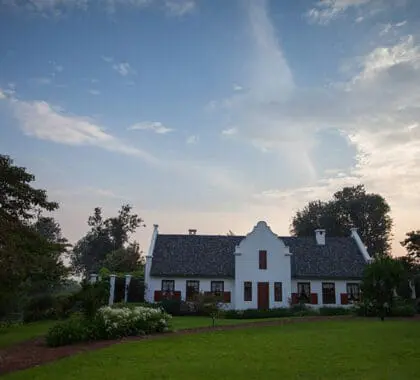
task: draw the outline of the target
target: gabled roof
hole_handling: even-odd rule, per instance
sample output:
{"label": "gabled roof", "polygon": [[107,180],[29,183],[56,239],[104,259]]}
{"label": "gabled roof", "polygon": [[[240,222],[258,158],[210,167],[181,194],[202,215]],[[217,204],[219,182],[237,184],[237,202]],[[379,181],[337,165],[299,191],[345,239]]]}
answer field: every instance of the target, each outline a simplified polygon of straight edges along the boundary
{"label": "gabled roof", "polygon": [[[221,278],[234,278],[235,272],[235,258],[233,254],[236,247],[245,236],[192,235],[176,235],[158,234],[155,242],[151,270],[151,276],[162,277],[198,277]],[[353,238],[349,237],[327,237],[325,245],[317,245],[314,237],[280,237],[292,253],[292,278],[339,278],[354,279],[361,278],[366,263]]]}

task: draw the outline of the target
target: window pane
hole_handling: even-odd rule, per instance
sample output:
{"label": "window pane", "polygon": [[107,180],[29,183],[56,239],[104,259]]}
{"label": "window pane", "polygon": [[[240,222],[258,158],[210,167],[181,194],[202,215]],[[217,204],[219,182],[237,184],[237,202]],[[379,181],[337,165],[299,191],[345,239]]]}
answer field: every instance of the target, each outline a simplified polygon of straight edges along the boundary
{"label": "window pane", "polygon": [[302,283],[304,282],[301,282],[297,284],[298,286],[298,298],[300,302],[304,302],[309,303],[311,294],[310,283],[308,282]]}
{"label": "window pane", "polygon": [[173,280],[162,280],[162,291],[167,292],[173,292],[175,289],[175,281]]}
{"label": "window pane", "polygon": [[199,281],[192,280],[188,280],[186,283],[186,299],[188,300],[192,300],[195,294],[197,294],[199,291]]}
{"label": "window pane", "polygon": [[267,269],[267,252],[264,250],[260,250],[259,253],[259,269]]}
{"label": "window pane", "polygon": [[211,292],[216,294],[218,295],[224,292],[224,282],[222,281],[212,281],[211,284]]}
{"label": "window pane", "polygon": [[246,281],[248,282],[244,282],[244,301],[252,301],[252,282]]}
{"label": "window pane", "polygon": [[334,304],[336,303],[335,284],[336,283],[322,283],[322,290],[323,304]]}
{"label": "window pane", "polygon": [[274,285],[274,292],[275,302],[282,302],[282,283],[280,282],[275,282]]}

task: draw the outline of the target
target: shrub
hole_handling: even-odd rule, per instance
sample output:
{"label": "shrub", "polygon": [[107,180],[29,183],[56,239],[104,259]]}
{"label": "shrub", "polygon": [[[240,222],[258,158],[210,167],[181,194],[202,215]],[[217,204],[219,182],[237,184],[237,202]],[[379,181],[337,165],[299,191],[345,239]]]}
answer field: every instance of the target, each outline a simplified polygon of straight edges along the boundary
{"label": "shrub", "polygon": [[348,308],[340,307],[321,307],[319,310],[319,314],[322,316],[331,316],[348,315],[352,313],[352,310]]}
{"label": "shrub", "polygon": [[289,317],[294,316],[290,308],[276,308],[278,309],[262,310],[255,309],[237,310],[229,310],[224,313],[225,318],[230,319],[248,319],[271,318]]}
{"label": "shrub", "polygon": [[46,341],[49,346],[54,347],[87,341],[113,339],[121,338],[127,336],[134,336],[148,334],[158,332],[165,332],[170,330],[170,320],[171,316],[159,309],[142,307],[124,308],[114,308],[106,306],[99,309],[93,318],[87,318],[81,314],[77,314],[65,321],[57,324],[51,328],[46,337]]}
{"label": "shrub", "polygon": [[416,314],[416,310],[414,305],[410,304],[405,304],[407,305],[400,305],[392,307],[391,311],[390,312],[390,316],[395,317],[412,317]]}
{"label": "shrub", "polygon": [[45,294],[47,295],[42,295],[30,298],[24,308],[23,312],[24,318],[23,316],[25,322],[30,322],[54,318],[54,311],[53,307],[54,301],[54,297],[50,294]]}
{"label": "shrub", "polygon": [[109,299],[109,281],[98,281],[93,284],[86,282],[82,283],[82,288],[80,292],[76,295],[76,300],[80,301],[80,307],[86,318],[91,319],[95,316],[97,311],[103,306],[107,304]]}

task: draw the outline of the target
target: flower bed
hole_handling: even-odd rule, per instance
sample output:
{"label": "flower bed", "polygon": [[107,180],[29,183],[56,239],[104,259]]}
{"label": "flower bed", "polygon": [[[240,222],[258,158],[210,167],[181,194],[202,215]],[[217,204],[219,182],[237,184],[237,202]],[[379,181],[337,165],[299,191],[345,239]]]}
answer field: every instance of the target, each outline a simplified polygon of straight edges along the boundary
{"label": "flower bed", "polygon": [[93,318],[89,319],[81,315],[75,315],[63,322],[58,323],[49,330],[46,339],[48,345],[54,347],[72,344],[80,342],[100,340],[116,339],[124,337],[166,332],[171,329],[170,324],[171,315],[159,309],[145,307],[121,308],[115,309],[107,306],[99,309]]}

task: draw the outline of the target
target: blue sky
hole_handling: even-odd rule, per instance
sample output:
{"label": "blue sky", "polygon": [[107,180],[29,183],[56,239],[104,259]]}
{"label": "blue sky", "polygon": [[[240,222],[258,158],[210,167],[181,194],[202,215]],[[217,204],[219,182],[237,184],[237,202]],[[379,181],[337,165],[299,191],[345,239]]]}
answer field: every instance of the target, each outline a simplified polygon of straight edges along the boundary
{"label": "blue sky", "polygon": [[132,204],[149,226],[136,235],[146,250],[152,224],[159,223],[161,232],[183,232],[195,227],[201,233],[247,233],[259,219],[266,220],[278,234],[287,234],[291,218],[309,199],[325,199],[344,185],[364,183],[368,190],[382,193],[391,205],[395,222],[395,253],[401,253],[398,243],[406,231],[418,228],[412,210],[420,204],[420,177],[419,86],[420,82],[420,4],[413,0],[327,0],[323,1],[203,0],[0,0],[0,150],[37,175],[38,185],[47,188],[51,198],[60,202],[61,208],[57,215],[66,236],[75,241],[85,233],[87,216],[96,205],[102,206],[106,214],[112,214],[124,201]]}

